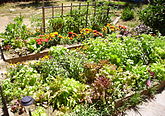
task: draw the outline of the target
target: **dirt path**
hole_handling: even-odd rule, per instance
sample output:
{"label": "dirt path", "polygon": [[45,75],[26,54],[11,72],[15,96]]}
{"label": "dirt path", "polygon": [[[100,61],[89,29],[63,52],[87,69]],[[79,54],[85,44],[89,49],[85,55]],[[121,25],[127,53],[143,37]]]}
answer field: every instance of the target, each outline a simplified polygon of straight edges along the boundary
{"label": "dirt path", "polygon": [[11,23],[11,18],[7,16],[0,16],[0,33],[3,32],[4,32],[5,28],[10,21]]}

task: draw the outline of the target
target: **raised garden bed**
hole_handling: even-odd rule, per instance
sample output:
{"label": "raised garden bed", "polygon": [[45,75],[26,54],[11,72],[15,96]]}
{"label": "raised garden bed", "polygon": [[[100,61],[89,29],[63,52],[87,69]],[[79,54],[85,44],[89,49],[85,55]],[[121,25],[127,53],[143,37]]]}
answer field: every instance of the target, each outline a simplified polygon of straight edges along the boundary
{"label": "raised garden bed", "polygon": [[[159,38],[148,35],[141,35],[137,37],[126,37],[116,38],[116,35],[111,34],[105,38],[93,38],[83,43],[83,47],[73,50],[68,50],[67,48],[60,46],[52,47],[49,52],[50,56],[46,56],[35,61],[13,64],[10,66],[12,67],[7,74],[7,79],[3,82],[4,92],[6,96],[7,94],[9,100],[15,99],[15,97],[19,98],[20,100],[21,96],[31,96],[35,99],[37,103],[41,104],[46,103],[47,106],[53,106],[54,109],[58,110],[62,113],[70,113],[68,114],[76,113],[75,110],[78,106],[84,107],[85,103],[87,103],[88,107],[92,106],[93,110],[95,110],[99,113],[109,114],[113,114],[120,113],[129,106],[129,107],[140,102],[133,103],[132,98],[141,99],[143,95],[146,95],[154,92],[154,88],[159,89],[164,88],[164,59],[163,55],[159,50],[163,47],[159,44],[163,42],[161,37]],[[147,48],[149,54],[144,54]],[[108,108],[109,113],[103,108]],[[103,107],[98,107],[99,104]]]}
{"label": "raised garden bed", "polygon": [[[4,61],[10,63],[14,64],[20,62],[24,62],[30,60],[38,60],[38,59],[43,57],[47,55],[48,55],[49,51],[49,49],[42,51],[39,53],[34,53],[24,56],[14,58],[10,58],[3,56],[1,57],[4,57]],[[66,48],[69,49],[74,49],[82,46],[82,44],[77,44],[75,45],[67,45]]]}

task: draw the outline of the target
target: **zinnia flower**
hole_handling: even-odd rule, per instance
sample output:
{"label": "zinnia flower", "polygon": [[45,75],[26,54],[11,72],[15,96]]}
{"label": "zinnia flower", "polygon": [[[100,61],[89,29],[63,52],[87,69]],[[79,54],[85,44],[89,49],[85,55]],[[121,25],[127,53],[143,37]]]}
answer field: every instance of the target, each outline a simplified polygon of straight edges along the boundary
{"label": "zinnia flower", "polygon": [[101,36],[103,36],[103,34],[101,33],[98,34]]}
{"label": "zinnia flower", "polygon": [[68,34],[73,34],[73,32],[68,32]]}
{"label": "zinnia flower", "polygon": [[93,30],[94,33],[98,33],[98,31],[97,30]]}
{"label": "zinnia flower", "polygon": [[44,35],[39,35],[39,37],[44,37]]}
{"label": "zinnia flower", "polygon": [[43,42],[48,42],[49,41],[48,37],[47,39],[42,39]]}
{"label": "zinnia flower", "polygon": [[41,45],[43,43],[40,41],[36,43],[39,45]]}

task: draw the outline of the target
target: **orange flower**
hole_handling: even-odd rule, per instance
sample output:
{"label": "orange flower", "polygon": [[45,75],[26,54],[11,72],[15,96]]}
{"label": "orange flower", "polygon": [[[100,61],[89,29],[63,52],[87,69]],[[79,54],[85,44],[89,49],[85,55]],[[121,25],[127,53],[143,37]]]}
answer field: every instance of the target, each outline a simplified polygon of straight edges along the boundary
{"label": "orange flower", "polygon": [[106,26],[110,26],[111,24],[108,23]]}
{"label": "orange flower", "polygon": [[73,38],[71,37],[68,39],[73,40]]}
{"label": "orange flower", "polygon": [[114,29],[116,27],[114,26],[110,26],[111,29]]}
{"label": "orange flower", "polygon": [[64,38],[60,35],[57,37],[62,38]]}

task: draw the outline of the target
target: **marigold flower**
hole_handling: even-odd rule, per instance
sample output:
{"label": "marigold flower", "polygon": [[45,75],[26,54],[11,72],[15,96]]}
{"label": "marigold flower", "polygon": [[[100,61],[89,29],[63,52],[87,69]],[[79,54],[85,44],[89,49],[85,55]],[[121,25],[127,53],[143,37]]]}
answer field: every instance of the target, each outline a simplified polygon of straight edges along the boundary
{"label": "marigold flower", "polygon": [[116,30],[121,30],[118,28],[116,28]]}
{"label": "marigold flower", "polygon": [[111,24],[108,23],[106,26],[110,26]]}
{"label": "marigold flower", "polygon": [[111,29],[114,29],[116,27],[114,26],[110,26]]}
{"label": "marigold flower", "polygon": [[85,31],[89,31],[88,27],[87,29],[86,27]]}
{"label": "marigold flower", "polygon": [[57,37],[62,38],[64,38],[60,35]]}
{"label": "marigold flower", "polygon": [[58,32],[56,32],[52,33],[56,36],[58,35]]}
{"label": "marigold flower", "polygon": [[104,27],[103,26],[102,31],[106,31],[107,29],[108,28]]}
{"label": "marigold flower", "polygon": [[50,37],[54,37],[56,36],[52,33],[50,33]]}

